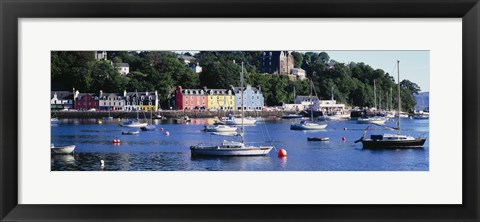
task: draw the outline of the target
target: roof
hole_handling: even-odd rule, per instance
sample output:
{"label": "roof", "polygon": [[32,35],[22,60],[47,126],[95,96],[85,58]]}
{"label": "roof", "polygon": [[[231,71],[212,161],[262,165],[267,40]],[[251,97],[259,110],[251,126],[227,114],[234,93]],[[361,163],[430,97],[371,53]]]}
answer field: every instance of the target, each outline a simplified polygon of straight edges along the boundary
{"label": "roof", "polygon": [[120,67],[129,67],[129,64],[127,63],[115,63],[115,66]]}
{"label": "roof", "polygon": [[[255,87],[252,87],[250,85],[246,85],[248,86],[243,88],[246,88],[251,87],[252,92],[253,90],[256,93],[262,93],[260,89]],[[241,90],[241,87],[232,87],[233,90],[235,94],[239,94]]]}
{"label": "roof", "polygon": [[53,99],[54,95],[57,94],[57,99],[62,100],[73,100],[73,92],[65,91],[52,91],[51,94],[51,99]]}
{"label": "roof", "polygon": [[233,95],[233,92],[231,89],[207,89],[207,94],[220,95],[228,95],[228,91],[231,91],[232,93],[231,95]]}
{"label": "roof", "polygon": [[315,100],[319,100],[317,96],[296,96],[295,100],[300,99],[298,100],[306,101]]}

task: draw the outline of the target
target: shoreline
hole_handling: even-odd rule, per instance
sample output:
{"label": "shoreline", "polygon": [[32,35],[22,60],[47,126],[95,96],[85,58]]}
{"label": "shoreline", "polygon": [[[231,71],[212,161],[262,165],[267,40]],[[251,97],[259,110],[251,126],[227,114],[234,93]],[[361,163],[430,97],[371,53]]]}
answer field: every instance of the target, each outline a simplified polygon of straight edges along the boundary
{"label": "shoreline", "polygon": [[[111,112],[105,111],[51,111],[51,117],[63,119],[91,119],[107,117],[120,118],[137,118],[137,112],[133,111],[128,112],[126,111],[113,111]],[[147,118],[149,119],[159,114],[163,117],[170,118],[178,118],[182,117],[187,116],[191,118],[212,118],[220,116],[225,116],[230,114],[235,115],[239,115],[242,113],[239,111],[216,111],[212,112],[210,111],[196,112],[190,111],[168,110],[157,112],[138,112],[139,118]],[[290,114],[296,112],[284,111],[245,111],[245,116],[260,117],[279,117]]]}

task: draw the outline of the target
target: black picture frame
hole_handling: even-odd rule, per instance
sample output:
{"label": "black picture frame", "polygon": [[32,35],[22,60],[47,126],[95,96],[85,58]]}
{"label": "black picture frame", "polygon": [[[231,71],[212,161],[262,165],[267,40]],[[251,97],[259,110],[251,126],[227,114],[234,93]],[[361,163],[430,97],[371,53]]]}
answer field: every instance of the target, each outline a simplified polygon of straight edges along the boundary
{"label": "black picture frame", "polygon": [[[112,1],[106,0],[97,1],[89,0],[0,0],[0,48],[1,53],[0,66],[0,206],[0,217],[2,221],[142,221],[258,221],[266,220],[275,221],[467,221],[479,221],[479,142],[478,138],[479,60],[480,5],[477,0],[369,0],[365,1],[351,0],[253,0],[145,0],[141,1],[129,0]],[[463,145],[463,205],[457,205],[18,205],[18,156],[17,152],[18,140],[18,89],[18,18],[76,18],[78,17],[102,18],[173,17],[210,17],[214,18],[233,17],[273,18],[282,17],[296,17],[311,18],[315,17],[348,18],[462,18],[463,63],[462,67]]]}

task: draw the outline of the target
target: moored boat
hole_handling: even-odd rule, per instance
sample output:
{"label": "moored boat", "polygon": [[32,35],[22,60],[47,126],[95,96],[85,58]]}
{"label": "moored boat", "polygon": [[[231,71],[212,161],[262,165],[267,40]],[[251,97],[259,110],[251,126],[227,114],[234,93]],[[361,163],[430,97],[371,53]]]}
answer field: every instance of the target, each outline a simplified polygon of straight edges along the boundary
{"label": "moored boat", "polygon": [[51,153],[54,154],[69,154],[73,153],[76,147],[75,145],[58,146],[54,146],[52,143],[51,148]]}
{"label": "moored boat", "polygon": [[56,118],[51,118],[51,124],[58,124],[61,122]]}
{"label": "moored boat", "polygon": [[206,125],[204,129],[207,132],[236,132],[237,128],[236,126],[220,125]]}
{"label": "moored boat", "polygon": [[128,120],[121,123],[119,125],[123,127],[138,128],[145,127],[149,124],[147,123],[141,123],[138,119],[136,120]]}
{"label": "moored boat", "polygon": [[302,115],[294,114],[287,114],[289,115],[284,115],[280,118],[285,119],[295,119],[304,117]]}
{"label": "moored boat", "polygon": [[388,119],[384,117],[368,117],[364,118],[358,118],[357,121],[358,124],[374,124],[383,125]]}
{"label": "moored boat", "polygon": [[[426,138],[424,137],[414,137],[400,134],[400,130],[401,120],[400,115],[398,115],[397,126],[398,134],[371,135],[370,138],[365,138],[368,127],[364,132],[364,135],[358,140],[354,143],[362,142],[363,148],[368,149],[402,149],[419,148],[423,148],[424,142],[425,144]],[[398,81],[397,86],[398,94],[397,92],[398,98],[398,113],[401,113],[400,84],[399,85],[400,80],[399,67],[399,61],[397,61],[398,74],[397,81]]]}
{"label": "moored boat", "polygon": [[124,131],[123,130],[122,135],[138,135],[139,133],[139,131]]}
{"label": "moored boat", "polygon": [[155,131],[156,129],[157,128],[153,125],[148,125],[144,127],[139,128],[143,131]]}
{"label": "moored boat", "polygon": [[291,124],[290,129],[293,130],[322,130],[326,128],[328,124],[327,123],[317,122],[312,122],[304,120],[303,120],[298,123],[295,123]]}
{"label": "moored boat", "polygon": [[243,103],[243,62],[242,65],[242,71],[240,75],[241,84],[240,88],[241,89],[241,115],[240,119],[241,129],[240,135],[241,139],[241,142],[233,141],[224,141],[219,145],[209,145],[201,144],[195,145],[190,147],[192,157],[193,156],[256,156],[267,155],[273,148],[273,146],[246,146],[244,140],[244,127],[245,123]]}
{"label": "moored boat", "polygon": [[249,125],[253,125],[255,124],[257,120],[253,118],[249,117],[237,117],[230,115],[224,120],[224,121],[226,125],[242,125],[240,124]]}
{"label": "moored boat", "polygon": [[329,141],[329,138],[327,137],[309,137],[308,136],[307,141]]}

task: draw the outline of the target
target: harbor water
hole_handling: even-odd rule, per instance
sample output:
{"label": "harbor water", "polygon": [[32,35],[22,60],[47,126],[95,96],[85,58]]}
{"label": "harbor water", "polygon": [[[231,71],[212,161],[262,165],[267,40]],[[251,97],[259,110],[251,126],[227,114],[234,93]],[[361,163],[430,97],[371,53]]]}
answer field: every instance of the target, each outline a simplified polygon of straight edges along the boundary
{"label": "harbor water", "polygon": [[[290,130],[290,123],[297,120],[263,119],[258,121],[256,125],[250,126],[245,126],[245,140],[247,144],[262,145],[275,145],[274,149],[266,156],[234,157],[191,157],[190,146],[200,143],[209,144],[218,144],[225,140],[240,140],[238,137],[217,136],[207,132],[203,132],[204,125],[213,123],[213,119],[199,118],[188,124],[176,124],[170,121],[153,120],[149,122],[157,127],[155,131],[142,131],[137,135],[122,135],[122,131],[129,131],[134,129],[119,126],[122,120],[118,119],[108,120],[86,119],[60,119],[60,123],[51,126],[51,142],[57,146],[75,144],[76,148],[73,155],[51,155],[51,171],[217,171],[429,171],[429,120],[402,119],[402,134],[427,137],[424,147],[419,149],[385,149],[375,150],[363,149],[361,143],[353,143],[362,136],[368,125],[357,124],[355,120],[337,121],[329,121],[327,129],[319,131],[312,131]],[[373,126],[367,131],[367,135],[387,133],[394,134],[398,131],[379,126]],[[329,137],[330,141],[307,141],[307,137]],[[287,150],[287,157],[281,158],[277,157],[277,153],[280,148]],[[396,126],[396,121],[392,119],[384,124],[390,126]],[[115,139],[120,139],[120,144],[111,143]],[[170,135],[164,135],[168,131]],[[104,165],[99,164],[103,160]]]}

